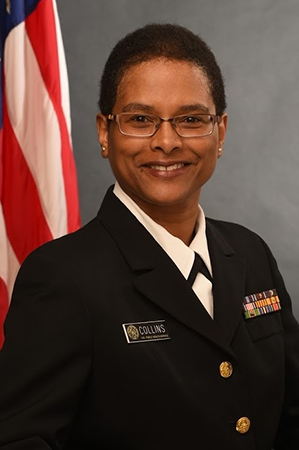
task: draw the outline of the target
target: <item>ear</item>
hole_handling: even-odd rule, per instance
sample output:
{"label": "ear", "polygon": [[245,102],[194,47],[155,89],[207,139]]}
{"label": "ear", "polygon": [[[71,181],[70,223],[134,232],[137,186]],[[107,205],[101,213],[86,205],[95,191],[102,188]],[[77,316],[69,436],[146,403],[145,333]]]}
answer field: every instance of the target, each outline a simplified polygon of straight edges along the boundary
{"label": "ear", "polygon": [[97,128],[98,140],[102,150],[101,149],[102,155],[105,158],[109,157],[108,156],[108,123],[107,119],[103,114],[99,113],[98,113],[96,117],[96,124]]}
{"label": "ear", "polygon": [[227,123],[228,119],[227,113],[225,113],[220,116],[218,126],[218,158],[222,156],[222,149],[225,139],[227,127]]}

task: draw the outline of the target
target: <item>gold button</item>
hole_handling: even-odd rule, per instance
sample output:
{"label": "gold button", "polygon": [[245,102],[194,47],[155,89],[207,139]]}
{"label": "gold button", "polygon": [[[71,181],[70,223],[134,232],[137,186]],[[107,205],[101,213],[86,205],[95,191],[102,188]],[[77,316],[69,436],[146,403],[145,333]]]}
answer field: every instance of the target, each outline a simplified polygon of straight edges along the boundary
{"label": "gold button", "polygon": [[227,361],[225,361],[221,363],[219,367],[220,375],[224,378],[228,378],[232,375],[233,369],[233,367],[231,363]]}
{"label": "gold button", "polygon": [[249,429],[251,424],[249,418],[245,417],[241,417],[237,422],[236,425],[236,429],[238,433],[243,434],[247,433]]}

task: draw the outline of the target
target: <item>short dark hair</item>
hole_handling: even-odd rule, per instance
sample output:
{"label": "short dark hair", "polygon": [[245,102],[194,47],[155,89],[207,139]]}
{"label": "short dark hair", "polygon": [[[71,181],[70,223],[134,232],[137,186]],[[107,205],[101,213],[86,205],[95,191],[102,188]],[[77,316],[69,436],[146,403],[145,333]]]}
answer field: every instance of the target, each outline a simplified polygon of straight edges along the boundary
{"label": "short dark hair", "polygon": [[149,24],[128,34],[115,45],[105,65],[100,84],[100,93],[98,105],[101,112],[105,115],[110,114],[115,104],[118,92],[118,88],[127,70],[133,66],[143,62],[162,57],[173,60],[184,61],[195,64],[203,70],[207,77],[212,98],[214,102],[217,115],[221,115],[226,109],[226,100],[223,76],[222,76],[220,68],[213,53],[209,47],[200,37],[184,27],[176,24]]}

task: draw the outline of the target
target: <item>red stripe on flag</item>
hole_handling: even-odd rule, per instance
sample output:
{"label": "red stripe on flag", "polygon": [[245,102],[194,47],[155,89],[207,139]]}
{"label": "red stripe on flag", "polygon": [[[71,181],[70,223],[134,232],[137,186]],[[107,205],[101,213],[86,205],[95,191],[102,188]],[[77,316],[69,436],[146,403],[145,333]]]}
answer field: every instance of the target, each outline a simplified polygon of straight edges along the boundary
{"label": "red stripe on flag", "polygon": [[0,276],[0,348],[1,350],[4,340],[3,325],[8,308],[9,303],[8,298],[8,294],[6,286],[2,278]]}
{"label": "red stripe on flag", "polygon": [[4,114],[3,121],[5,132],[3,135],[3,146],[6,150],[3,155],[3,183],[2,202],[7,234],[13,249],[20,263],[22,263],[26,256],[37,247],[53,238],[50,231],[44,216],[39,197],[34,180],[24,158],[23,154],[12,129],[7,112],[4,97]]}
{"label": "red stripe on flag", "polygon": [[41,0],[34,11],[26,20],[26,30],[40,67],[41,73],[46,86],[58,119],[61,137],[61,154],[64,182],[66,201],[68,213],[68,232],[74,231],[80,227],[80,218],[78,196],[76,172],[72,149],[69,135],[61,101],[60,79],[58,49],[57,44],[55,20],[52,2],[51,0]]}

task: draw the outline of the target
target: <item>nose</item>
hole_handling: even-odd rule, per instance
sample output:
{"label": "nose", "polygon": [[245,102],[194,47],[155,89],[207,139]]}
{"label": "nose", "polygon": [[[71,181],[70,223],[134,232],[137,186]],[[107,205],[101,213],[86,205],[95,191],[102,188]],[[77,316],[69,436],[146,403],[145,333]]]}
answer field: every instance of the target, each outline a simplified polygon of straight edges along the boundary
{"label": "nose", "polygon": [[175,130],[173,125],[168,121],[163,121],[160,126],[156,132],[151,139],[151,146],[152,150],[158,151],[162,151],[167,154],[172,152],[173,150],[182,148],[182,139]]}

